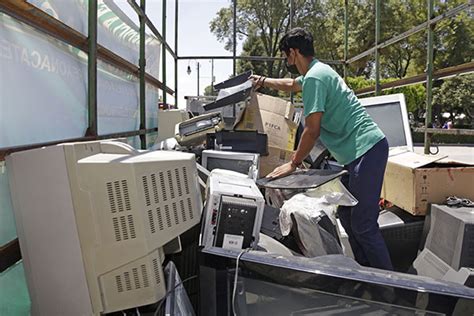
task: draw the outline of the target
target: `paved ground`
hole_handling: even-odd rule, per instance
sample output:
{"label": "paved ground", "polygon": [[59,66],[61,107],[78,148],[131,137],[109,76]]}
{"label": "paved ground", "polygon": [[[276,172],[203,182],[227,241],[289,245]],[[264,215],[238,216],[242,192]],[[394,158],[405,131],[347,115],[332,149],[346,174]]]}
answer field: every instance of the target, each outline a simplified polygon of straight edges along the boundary
{"label": "paved ground", "polygon": [[[474,165],[474,145],[459,146],[457,145],[453,146],[449,145],[438,145],[439,152],[436,156],[448,156],[448,158],[442,160],[444,161],[448,160],[452,160],[466,163]],[[415,145],[414,150],[417,153],[423,154],[424,150],[423,145]],[[432,147],[431,151],[435,151],[437,149],[434,147]]]}

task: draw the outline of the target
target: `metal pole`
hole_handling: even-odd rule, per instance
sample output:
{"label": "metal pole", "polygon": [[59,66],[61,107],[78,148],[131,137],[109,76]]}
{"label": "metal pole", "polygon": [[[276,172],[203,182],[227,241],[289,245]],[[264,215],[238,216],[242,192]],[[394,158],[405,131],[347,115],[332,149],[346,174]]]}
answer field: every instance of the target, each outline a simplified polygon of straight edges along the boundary
{"label": "metal pole", "polygon": [[[375,54],[375,95],[380,95],[381,90],[380,83],[380,50],[376,47]],[[376,9],[375,40],[375,44],[378,45],[380,41],[380,23],[381,7],[380,9],[381,4],[381,0],[375,0]]]}
{"label": "metal pole", "polygon": [[[290,10],[289,23],[290,31],[293,27],[293,23],[294,9],[294,1],[292,0],[290,0]],[[290,102],[293,103],[294,103],[294,94],[291,90],[290,95]],[[292,74],[289,75],[291,76],[289,77],[294,78],[294,75]],[[270,73],[269,75],[271,75]]]}
{"label": "metal pole", "polygon": [[211,59],[211,92],[215,91],[214,90],[214,59]]}
{"label": "metal pole", "polygon": [[235,77],[236,73],[236,54],[237,44],[236,42],[237,38],[236,34],[237,20],[237,0],[233,0],[233,74]]}
{"label": "metal pole", "polygon": [[[140,29],[139,30],[139,67],[139,87],[140,109],[140,129],[146,129],[146,106],[145,99],[146,95],[145,84],[145,69],[146,65],[145,52],[145,17],[139,16]],[[142,134],[140,136],[141,145],[141,149],[146,149],[146,135]],[[144,13],[145,11],[145,0],[140,0],[140,6]]]}
{"label": "metal pole", "polygon": [[[174,79],[175,81],[175,88],[174,86],[175,94],[175,105],[177,108],[178,104],[178,59],[174,57],[174,71],[175,75]],[[175,2],[175,51],[176,57],[178,54],[178,5],[179,1],[177,0]]]}
{"label": "metal pole", "polygon": [[[163,39],[162,48],[162,74],[163,76],[162,81],[164,86],[166,86],[166,76],[167,78],[166,69],[166,55],[167,51],[166,46],[166,9],[166,5],[167,1],[163,0],[162,24],[162,35]],[[163,102],[166,107],[167,103],[167,94],[165,90],[163,90]]]}
{"label": "metal pole", "polygon": [[[428,25],[427,34],[427,68],[426,75],[427,75],[426,82],[426,96],[427,94],[426,103],[425,132],[424,135],[424,154],[430,154],[431,139],[431,135],[427,130],[432,121],[432,92],[433,70],[433,45],[433,39],[435,24]],[[434,5],[433,0],[428,0],[428,13],[427,15],[428,21],[434,17]]]}
{"label": "metal pole", "polygon": [[[237,0],[233,0],[233,76],[237,75],[236,74],[236,59],[237,39],[237,35],[236,37],[237,29]],[[233,107],[232,114],[233,112],[233,117],[236,117],[236,106],[234,103],[232,109]]]}
{"label": "metal pole", "polygon": [[343,66],[344,72],[344,78],[347,82],[348,76],[348,66],[347,62],[348,56],[348,0],[345,0],[344,3],[344,68]]}
{"label": "metal pole", "polygon": [[289,24],[289,28],[292,29],[293,27],[294,11],[294,0],[290,0],[290,4],[289,2],[290,7]]}
{"label": "metal pole", "polygon": [[199,94],[200,92],[200,84],[199,80],[200,76],[200,64],[201,63],[197,62],[197,96],[201,95]]}
{"label": "metal pole", "polygon": [[89,1],[88,14],[88,50],[89,48],[88,57],[88,129],[85,136],[95,136],[98,134],[97,113],[97,0],[93,0]]}

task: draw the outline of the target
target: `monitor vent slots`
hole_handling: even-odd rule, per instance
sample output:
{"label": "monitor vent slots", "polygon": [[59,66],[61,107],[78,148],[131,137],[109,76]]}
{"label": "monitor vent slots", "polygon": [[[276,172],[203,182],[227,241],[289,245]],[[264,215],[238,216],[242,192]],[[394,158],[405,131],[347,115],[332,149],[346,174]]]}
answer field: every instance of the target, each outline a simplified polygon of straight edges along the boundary
{"label": "monitor vent slots", "polygon": [[190,196],[190,187],[187,168],[182,167],[142,176],[142,183],[145,199],[145,203],[148,209],[147,213],[148,224],[151,235],[194,219],[192,200]]}
{"label": "monitor vent slots", "polygon": [[[147,266],[144,264],[132,268],[119,274],[115,275],[115,279],[116,289],[118,293],[128,292],[131,291],[138,290],[142,288],[148,288],[150,285]],[[158,273],[157,276],[157,285],[159,283],[160,278]],[[157,260],[156,258],[152,260],[154,265]],[[155,275],[157,272],[155,267],[155,269]]]}

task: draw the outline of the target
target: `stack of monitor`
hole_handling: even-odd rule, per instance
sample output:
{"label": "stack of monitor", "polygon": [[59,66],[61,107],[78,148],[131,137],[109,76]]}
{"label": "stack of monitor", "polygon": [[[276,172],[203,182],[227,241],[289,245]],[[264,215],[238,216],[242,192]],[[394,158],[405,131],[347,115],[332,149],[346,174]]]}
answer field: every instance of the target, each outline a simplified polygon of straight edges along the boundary
{"label": "stack of monitor", "polygon": [[162,151],[139,152],[124,143],[107,141],[70,143],[13,153],[6,159],[14,211],[27,282],[32,303],[32,315],[97,315],[155,303],[165,296],[166,290],[162,268],[164,257],[163,247],[184,232],[199,223],[202,207],[194,154]]}

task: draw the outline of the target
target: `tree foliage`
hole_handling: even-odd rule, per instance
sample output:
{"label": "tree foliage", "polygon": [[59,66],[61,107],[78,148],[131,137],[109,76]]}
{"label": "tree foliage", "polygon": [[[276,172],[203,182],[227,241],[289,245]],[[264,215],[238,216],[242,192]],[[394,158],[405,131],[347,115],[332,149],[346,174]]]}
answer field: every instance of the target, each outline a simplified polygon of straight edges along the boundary
{"label": "tree foliage", "polygon": [[[474,74],[469,74],[446,79],[440,87],[433,90],[433,112],[441,117],[442,112],[446,112],[450,114],[450,120],[465,121],[465,125],[473,125],[474,113]],[[459,117],[463,113],[466,117],[464,120]]]}
{"label": "tree foliage", "polygon": [[[237,39],[243,42],[242,56],[262,56],[279,57],[278,43],[285,32],[289,30],[290,24],[289,0],[237,0]],[[299,26],[307,29],[313,34],[316,57],[322,60],[335,60],[339,61],[344,59],[344,0],[293,0],[294,6],[293,26]],[[434,54],[434,70],[474,61],[474,20],[470,11],[464,11],[449,19],[436,23]],[[404,39],[382,49],[380,58],[382,83],[424,73],[426,68],[427,44],[426,31],[422,30]],[[427,17],[427,9],[426,0],[383,0],[381,4],[381,38],[382,42],[424,23]],[[348,8],[348,59],[375,46],[375,0],[350,0]],[[219,41],[224,42],[227,50],[232,51],[233,44],[232,3],[228,7],[221,9],[210,24],[210,28]],[[264,62],[239,60],[237,67],[238,72],[252,69],[254,73],[272,77],[283,77],[288,75],[282,61],[272,61]],[[374,74],[374,56],[369,55],[350,64],[349,75],[373,84]],[[411,88],[401,89],[410,95],[409,108],[415,112],[425,107],[425,94],[423,85],[417,85],[416,89]],[[452,0],[448,1],[437,1],[435,5],[435,15],[440,15],[457,6],[466,3],[466,0]],[[343,70],[341,65],[332,65],[341,74]],[[351,85],[355,84],[354,80],[348,80]],[[275,91],[264,91],[269,94]]]}
{"label": "tree foliage", "polygon": [[[383,95],[399,93],[403,93],[404,94],[408,112],[413,112],[416,116],[424,110],[426,97],[425,88],[423,84],[417,84],[413,85],[389,89],[382,92]],[[348,81],[348,86],[355,90],[369,87],[373,87],[376,81],[362,77],[349,77],[347,81]],[[385,84],[396,79],[382,79],[380,83]]]}

